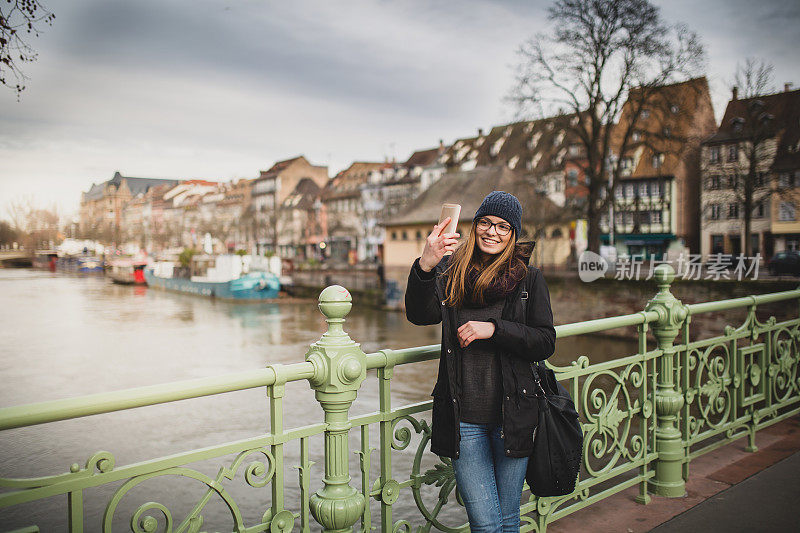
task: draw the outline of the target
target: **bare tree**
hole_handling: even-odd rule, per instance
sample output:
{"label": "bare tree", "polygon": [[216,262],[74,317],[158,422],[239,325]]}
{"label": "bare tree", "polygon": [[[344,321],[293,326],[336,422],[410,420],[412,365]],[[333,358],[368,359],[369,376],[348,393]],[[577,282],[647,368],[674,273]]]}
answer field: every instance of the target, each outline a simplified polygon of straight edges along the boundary
{"label": "bare tree", "polygon": [[[588,220],[588,247],[598,251],[600,242],[600,220],[613,198],[612,185],[621,174],[624,157],[609,156],[626,153],[642,110],[651,106],[664,85],[692,75],[703,65],[704,51],[695,33],[682,26],[668,26],[662,19],[658,8],[646,0],[556,0],[548,11],[548,20],[553,24],[550,33],[537,35],[520,47],[516,81],[508,97],[516,105],[520,114],[539,114],[565,107],[580,118],[570,129],[585,149],[588,192],[585,215]],[[625,128],[617,125],[626,101],[630,112]]]}
{"label": "bare tree", "polygon": [[25,89],[25,81],[28,79],[22,71],[22,63],[35,61],[38,55],[27,40],[32,36],[39,36],[40,26],[44,24],[51,26],[55,18],[54,14],[47,10],[39,0],[6,0],[0,7],[0,83],[16,92],[18,98]]}
{"label": "bare tree", "polygon": [[57,207],[41,208],[36,205],[34,198],[30,194],[13,200],[8,204],[8,215],[20,241],[27,249],[32,250],[46,243],[57,240],[59,232],[59,217]]}
{"label": "bare tree", "polygon": [[746,99],[768,94],[774,91],[773,85],[774,67],[772,64],[760,59],[753,57],[749,57],[744,60],[744,64],[737,63],[737,69],[732,82],[730,85],[736,88],[739,95]]}
{"label": "bare tree", "polygon": [[[773,65],[751,57],[738,64],[733,80],[733,90],[736,99],[740,93],[744,96],[742,104],[736,109],[737,114],[730,119],[731,124],[723,124],[721,128],[731,128],[732,134],[731,143],[727,144],[730,154],[717,154],[705,163],[710,182],[705,185],[711,192],[706,193],[706,205],[716,204],[715,200],[734,205],[742,218],[744,229],[744,253],[748,258],[753,255],[751,232],[754,210],[759,207],[763,209],[772,192],[769,181],[766,177],[776,151],[775,134],[775,117],[769,113],[764,102],[758,98],[772,91]],[[720,145],[711,149],[720,150]]]}

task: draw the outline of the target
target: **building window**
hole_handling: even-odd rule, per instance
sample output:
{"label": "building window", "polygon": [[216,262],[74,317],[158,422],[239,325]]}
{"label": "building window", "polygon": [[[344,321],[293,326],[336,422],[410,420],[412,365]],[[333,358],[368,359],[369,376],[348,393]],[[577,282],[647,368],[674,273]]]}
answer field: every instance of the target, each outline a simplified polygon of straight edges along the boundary
{"label": "building window", "polygon": [[645,182],[643,182],[639,184],[639,196],[643,198],[649,196],[649,184]]}
{"label": "building window", "polygon": [[624,219],[625,225],[632,225],[633,223],[633,213],[631,212],[625,212],[624,215]]}
{"label": "building window", "polygon": [[753,210],[753,217],[756,218],[763,218],[765,215],[765,208],[763,200],[756,204]]}
{"label": "building window", "polygon": [[653,198],[660,198],[661,196],[661,184],[658,182],[652,182],[651,185],[650,191],[652,199]]}
{"label": "building window", "polygon": [[721,184],[720,180],[720,176],[716,175],[711,175],[706,181],[706,190],[715,190],[720,189]]}
{"label": "building window", "polygon": [[421,231],[417,230],[415,234],[415,236],[416,240],[420,240],[422,239],[422,235]]}
{"label": "building window", "polygon": [[652,211],[650,214],[650,223],[653,224],[661,224],[662,222],[662,215],[661,211]]}
{"label": "building window", "polygon": [[401,235],[402,240],[408,240],[407,232],[402,230]]}
{"label": "building window", "polygon": [[779,188],[788,188],[792,186],[792,178],[791,174],[787,173],[781,173],[778,178],[778,184]]}
{"label": "building window", "polygon": [[551,236],[553,238],[558,238],[562,236],[562,232],[560,228],[557,228],[552,231]]}
{"label": "building window", "polygon": [[642,225],[649,225],[651,221],[650,212],[645,211],[639,213],[639,223]]}
{"label": "building window", "polygon": [[568,186],[573,187],[573,186],[577,186],[578,178],[578,171],[575,169],[571,169],[567,172],[567,176]]}
{"label": "building window", "polygon": [[392,230],[391,235],[392,240],[397,240],[397,232]]}
{"label": "building window", "polygon": [[796,220],[796,212],[794,204],[791,202],[780,202],[779,209],[779,213],[778,217],[779,221],[792,221]]}
{"label": "building window", "polygon": [[654,169],[659,169],[662,165],[664,161],[664,154],[662,153],[658,153],[652,156],[652,165]]}
{"label": "building window", "polygon": [[727,161],[730,162],[736,162],[738,159],[738,145],[734,143],[728,146],[728,152]]}
{"label": "building window", "polygon": [[632,171],[633,167],[633,159],[629,157],[625,157],[620,160],[620,175],[630,175]]}
{"label": "building window", "polygon": [[724,252],[724,236],[719,234],[714,234],[716,235],[711,235],[711,253],[715,254]]}
{"label": "building window", "polygon": [[721,211],[720,206],[719,204],[710,204],[710,217],[708,217],[712,220],[719,220],[721,215]]}
{"label": "building window", "polygon": [[531,138],[528,142],[528,148],[530,149],[534,149],[537,145],[542,135],[542,133],[540,132],[536,132]]}
{"label": "building window", "polygon": [[709,162],[712,163],[719,163],[720,161],[720,147],[718,146],[713,146],[709,147]]}
{"label": "building window", "polygon": [[728,218],[730,219],[734,219],[739,217],[739,204],[737,203],[730,203],[728,206]]}
{"label": "building window", "polygon": [[634,190],[634,185],[629,183],[625,185],[625,198],[634,198],[635,195]]}

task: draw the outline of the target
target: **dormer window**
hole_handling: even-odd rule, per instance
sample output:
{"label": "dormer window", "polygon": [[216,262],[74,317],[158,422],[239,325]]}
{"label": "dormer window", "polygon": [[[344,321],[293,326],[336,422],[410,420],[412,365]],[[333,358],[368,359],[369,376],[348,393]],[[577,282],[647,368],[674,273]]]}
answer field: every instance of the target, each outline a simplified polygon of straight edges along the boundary
{"label": "dormer window", "polygon": [[673,104],[670,108],[670,110],[673,114],[677,114],[679,112],[679,108],[678,105]]}
{"label": "dormer window", "polygon": [[652,160],[652,167],[655,169],[659,169],[663,165],[664,159],[665,157],[663,153],[658,153],[653,155]]}
{"label": "dormer window", "polygon": [[529,149],[533,149],[537,146],[542,134],[541,132],[536,132],[529,141],[528,143],[528,147]]}
{"label": "dormer window", "polygon": [[506,137],[502,137],[493,143],[493,144],[490,150],[490,154],[492,157],[496,157],[499,153],[506,140]]}
{"label": "dormer window", "polygon": [[641,140],[641,133],[638,131],[634,131],[631,136],[631,140],[634,142],[637,142]]}
{"label": "dormer window", "polygon": [[511,170],[515,169],[516,165],[517,165],[519,160],[519,156],[515,154],[508,162],[508,168],[513,169]]}
{"label": "dormer window", "polygon": [[524,134],[530,134],[533,129],[534,125],[534,123],[532,122],[530,122],[526,124],[524,130]]}
{"label": "dormer window", "polygon": [[510,126],[506,128],[503,134],[503,137],[509,137],[514,127]]}
{"label": "dormer window", "polygon": [[536,153],[528,162],[526,166],[528,170],[531,170],[535,169],[538,165],[541,159],[541,153]]}
{"label": "dormer window", "polygon": [[553,146],[558,146],[562,143],[565,136],[565,132],[564,130],[560,130],[553,139]]}
{"label": "dormer window", "polygon": [[646,119],[649,118],[650,114],[650,111],[647,109],[642,109],[640,115],[642,119]]}

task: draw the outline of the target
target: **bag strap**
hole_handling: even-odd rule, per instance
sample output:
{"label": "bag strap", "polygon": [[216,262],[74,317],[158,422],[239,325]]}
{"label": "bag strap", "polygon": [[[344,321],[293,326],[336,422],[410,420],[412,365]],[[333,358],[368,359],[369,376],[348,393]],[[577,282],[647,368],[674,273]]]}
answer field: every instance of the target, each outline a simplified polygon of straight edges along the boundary
{"label": "bag strap", "polygon": [[[522,315],[523,319],[523,323],[527,324],[527,310],[528,298],[530,297],[530,293],[528,289],[532,289],[533,288],[528,286],[532,283],[529,276],[526,276],[525,284],[522,284],[522,289],[520,292],[520,297],[523,301],[523,310]],[[543,387],[541,381],[541,375],[539,371],[538,365],[544,365],[544,361],[539,361],[530,363],[534,379],[538,387],[542,394],[546,395],[546,392]]]}

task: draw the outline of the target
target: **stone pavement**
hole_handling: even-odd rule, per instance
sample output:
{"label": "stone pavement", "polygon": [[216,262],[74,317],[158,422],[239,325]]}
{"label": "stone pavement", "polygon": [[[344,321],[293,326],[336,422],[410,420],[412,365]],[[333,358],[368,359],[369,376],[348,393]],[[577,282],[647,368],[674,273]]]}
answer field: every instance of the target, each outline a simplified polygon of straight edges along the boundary
{"label": "stone pavement", "polygon": [[655,533],[672,533],[696,531],[711,532],[749,533],[772,532],[800,532],[800,510],[797,506],[800,502],[800,451],[791,456],[729,488],[659,526],[651,531]]}
{"label": "stone pavement", "polygon": [[688,532],[800,532],[800,417],[793,417],[760,431],[756,436],[757,453],[748,453],[744,449],[748,439],[743,438],[697,458],[690,464],[689,479],[686,484],[687,494],[682,498],[666,498],[654,496],[648,505],[635,504],[634,498],[638,493],[638,487],[632,487],[561,519],[548,526],[547,533],[643,533],[654,530],[659,533]]}

